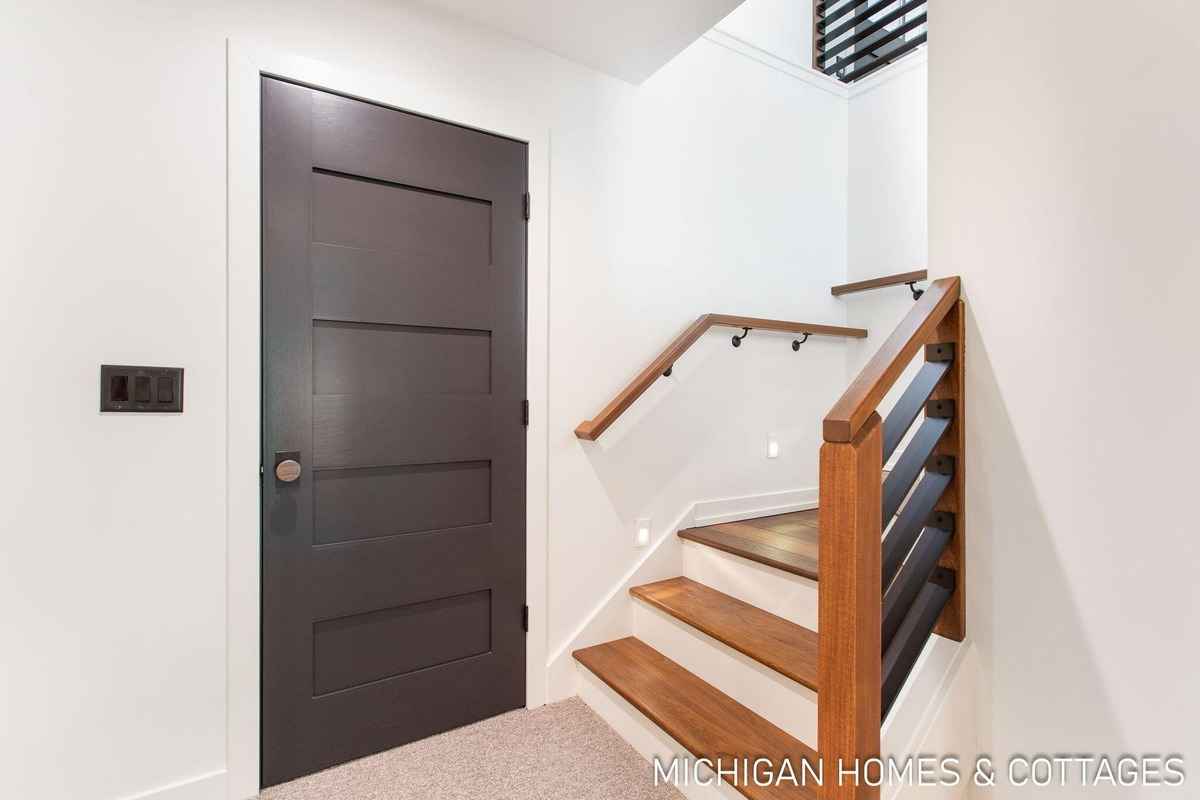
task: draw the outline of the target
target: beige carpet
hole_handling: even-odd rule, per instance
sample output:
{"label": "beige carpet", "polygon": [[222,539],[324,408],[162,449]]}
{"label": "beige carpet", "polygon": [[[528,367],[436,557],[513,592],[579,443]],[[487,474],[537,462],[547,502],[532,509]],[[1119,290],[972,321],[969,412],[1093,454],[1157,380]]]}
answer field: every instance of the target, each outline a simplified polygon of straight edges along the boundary
{"label": "beige carpet", "polygon": [[260,797],[265,800],[671,800],[683,797],[671,786],[654,787],[652,767],[577,697],[530,711],[519,710],[267,789]]}

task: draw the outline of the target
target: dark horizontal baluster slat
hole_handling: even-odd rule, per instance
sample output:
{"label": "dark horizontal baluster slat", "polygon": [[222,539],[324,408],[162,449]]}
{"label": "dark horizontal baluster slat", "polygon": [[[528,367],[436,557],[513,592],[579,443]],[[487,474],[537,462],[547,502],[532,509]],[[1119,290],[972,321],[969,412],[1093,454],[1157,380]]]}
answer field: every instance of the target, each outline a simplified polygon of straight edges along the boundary
{"label": "dark horizontal baluster slat", "polygon": [[829,43],[834,41],[843,34],[852,30],[857,26],[867,21],[873,16],[883,11],[898,0],[881,0],[881,2],[867,8],[852,18],[832,29],[827,29],[817,40],[818,47],[823,48]]}
{"label": "dark horizontal baluster slat", "polygon": [[883,494],[882,519],[885,526],[896,513],[932,453],[952,421],[947,418],[926,418],[900,457],[895,467],[888,474],[883,483]]}
{"label": "dark horizontal baluster slat", "polygon": [[[867,39],[882,30],[888,25],[925,5],[926,0],[910,0],[897,8],[881,17],[853,35],[824,49],[823,55],[827,58],[837,55],[852,46]],[[926,14],[921,14],[918,18],[924,20]],[[896,29],[901,30],[904,26]]]}
{"label": "dark horizontal baluster slat", "polygon": [[915,49],[927,41],[927,33],[921,33],[920,35],[906,42],[900,47],[888,52],[886,56],[864,67],[858,68],[841,80],[845,82],[853,82],[864,77],[889,64]]}
{"label": "dark horizontal baluster slat", "polygon": [[913,605],[883,656],[882,719],[886,719],[889,712],[931,633],[943,609],[953,594],[955,583],[955,574],[950,570],[938,569],[931,580],[922,587]]}
{"label": "dark horizontal baluster slat", "polygon": [[849,0],[833,10],[829,10],[829,6],[833,5],[833,3],[828,3],[824,4],[825,10],[822,16],[822,21],[826,26],[858,8],[866,4],[869,0]]}
{"label": "dark horizontal baluster slat", "polygon": [[899,567],[910,550],[946,488],[952,480],[952,476],[926,472],[910,499],[905,505],[890,532],[883,540],[882,575],[882,589],[886,589],[894,579]]}
{"label": "dark horizontal baluster slat", "polygon": [[951,532],[939,528],[927,527],[922,532],[909,558],[905,561],[896,578],[885,594],[882,625],[882,647],[886,650],[923,586],[930,578],[946,545],[952,536]]}
{"label": "dark horizontal baluster slat", "polygon": [[951,362],[926,362],[919,371],[884,421],[883,438],[883,457],[884,464],[890,459],[912,423],[924,407],[936,386],[949,369]]}

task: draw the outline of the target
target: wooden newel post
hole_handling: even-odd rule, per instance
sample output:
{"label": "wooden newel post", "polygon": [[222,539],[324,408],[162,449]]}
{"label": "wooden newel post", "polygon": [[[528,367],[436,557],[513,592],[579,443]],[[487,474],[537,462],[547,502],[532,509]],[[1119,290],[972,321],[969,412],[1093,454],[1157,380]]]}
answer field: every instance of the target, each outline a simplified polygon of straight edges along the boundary
{"label": "wooden newel post", "polygon": [[[881,521],[882,426],[878,414],[873,412],[850,442],[825,442],[820,450],[819,653],[818,736],[823,768],[823,796],[832,800],[873,800],[879,797],[879,788],[868,786],[864,778],[868,759],[879,758],[881,743]],[[869,776],[874,783],[879,781],[879,763],[870,764]],[[840,770],[850,776],[839,783]],[[860,779],[856,784],[852,774],[856,768]]]}

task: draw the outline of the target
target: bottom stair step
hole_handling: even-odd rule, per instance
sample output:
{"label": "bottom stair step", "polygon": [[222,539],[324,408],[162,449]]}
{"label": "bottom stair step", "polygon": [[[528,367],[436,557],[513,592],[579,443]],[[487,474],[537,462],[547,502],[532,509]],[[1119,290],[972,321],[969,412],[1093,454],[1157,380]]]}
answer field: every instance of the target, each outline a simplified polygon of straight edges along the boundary
{"label": "bottom stair step", "polygon": [[[697,758],[721,759],[726,770],[734,759],[766,757],[770,762],[777,773],[786,757],[798,781],[805,775],[802,760],[807,760],[817,769],[817,755],[815,751],[636,638],[630,637],[575,651],[573,657]],[[735,788],[751,800],[782,798],[813,800],[818,797],[818,787],[797,787],[789,782],[760,786],[743,781],[739,760],[739,779]]]}

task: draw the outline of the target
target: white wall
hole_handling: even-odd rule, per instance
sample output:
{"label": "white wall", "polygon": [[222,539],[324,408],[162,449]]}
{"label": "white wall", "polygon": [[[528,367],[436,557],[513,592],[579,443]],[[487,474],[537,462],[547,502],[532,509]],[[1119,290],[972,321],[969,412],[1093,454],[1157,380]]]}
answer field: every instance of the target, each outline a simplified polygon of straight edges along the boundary
{"label": "white wall", "polygon": [[[335,7],[317,0],[81,4],[60,0],[0,9],[0,74],[8,104],[0,133],[9,161],[0,214],[5,230],[2,367],[13,388],[0,394],[6,427],[0,553],[0,606],[4,607],[0,749],[7,795],[48,800],[123,799],[225,768],[225,322],[225,38],[232,36],[447,94],[483,108],[520,108],[539,119],[551,137],[551,198],[534,198],[535,213],[551,215],[550,409],[533,408],[550,416],[550,647],[560,644],[642,552],[632,549],[631,520],[649,514],[659,531],[696,499],[815,486],[819,419],[843,384],[844,344],[815,338],[794,355],[788,338],[755,333],[738,352],[714,334],[596,445],[581,444],[570,433],[694,316],[710,310],[840,323],[846,315],[827,288],[845,277],[845,100],[702,39],[639,90],[531,47],[393,0],[350,0]],[[187,369],[186,412],[180,416],[101,416],[96,413],[98,368],[102,361],[180,365]],[[764,459],[766,433],[780,433],[784,450],[778,461]]]}
{"label": "white wall", "polygon": [[740,0],[589,0],[571,2],[556,0],[422,0],[426,5],[444,8],[462,17],[529,42],[572,60],[639,84],[739,4]]}
{"label": "white wall", "polygon": [[[852,85],[849,101],[849,147],[852,157],[848,162],[848,230],[847,277],[850,282],[924,267],[928,250],[927,208],[928,136],[927,57],[924,49],[879,73],[880,79]],[[903,287],[893,294],[908,296]],[[876,292],[862,297],[881,296]]]}
{"label": "white wall", "polygon": [[[1155,32],[1153,47],[1129,47],[1129,19],[1080,0],[1040,5],[1036,26],[1019,6],[980,0],[930,0],[930,258],[936,274],[961,274],[967,301],[969,627],[979,649],[981,745],[998,758],[1037,752],[1184,752],[1194,781],[1200,749],[1195,665],[1200,646],[1195,462],[1200,440],[1195,418],[1200,399],[1195,322],[1200,286],[1200,119],[1195,66],[1200,56],[1200,5],[1184,0],[1139,5],[1137,29]],[[1186,787],[1174,793],[1165,789],[1053,790],[1054,797],[1194,797]],[[1034,789],[1000,788],[996,797],[1032,797]]]}
{"label": "white wall", "polygon": [[[702,39],[659,72],[633,98],[633,129],[613,136],[632,136],[628,151],[615,155],[611,190],[595,197],[587,231],[571,230],[555,240],[551,273],[551,583],[569,581],[551,608],[550,651],[555,651],[630,566],[634,521],[651,516],[656,533],[665,530],[691,501],[816,486],[820,419],[841,390],[845,340],[815,337],[793,354],[789,336],[754,332],[737,351],[729,345],[730,329],[711,333],[596,443],[582,443],[571,434],[575,425],[590,417],[696,316],[707,311],[813,321],[843,321],[845,312],[827,291],[843,272],[845,239],[844,215],[845,107],[841,99]],[[554,174],[587,185],[591,165],[557,160]],[[783,451],[776,461],[765,458],[768,433],[779,434]],[[605,131],[580,131],[603,141]]]}
{"label": "white wall", "polygon": [[[927,144],[927,56],[924,48],[851,88],[848,102],[847,233],[847,281],[857,281],[925,268],[928,257],[927,198],[928,151]],[[912,307],[912,294],[904,285],[843,296],[849,324],[878,332],[877,336],[846,346],[848,380],[853,378]],[[910,381],[922,356],[918,356],[880,406],[882,412],[890,408]]]}
{"label": "white wall", "polygon": [[810,67],[812,62],[812,4],[793,0],[747,0],[732,12],[715,27],[721,31],[785,61],[804,67]]}
{"label": "white wall", "polygon": [[[812,59],[812,7],[792,0],[751,0],[738,7],[716,26],[716,31],[749,46],[746,52],[760,51],[771,57],[764,60],[794,74],[808,72],[809,82],[843,97],[847,118],[845,176],[846,276],[843,283],[925,268],[928,256],[927,197],[927,59],[925,47],[864,81],[847,86],[830,79],[825,82],[809,69]],[[912,306],[911,295],[904,286],[844,296],[842,300],[848,325],[866,328],[874,333],[869,339],[847,342],[843,348],[848,380],[853,378]],[[902,379],[880,407],[888,409],[907,381]]]}

